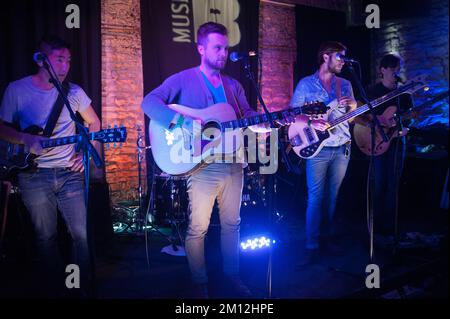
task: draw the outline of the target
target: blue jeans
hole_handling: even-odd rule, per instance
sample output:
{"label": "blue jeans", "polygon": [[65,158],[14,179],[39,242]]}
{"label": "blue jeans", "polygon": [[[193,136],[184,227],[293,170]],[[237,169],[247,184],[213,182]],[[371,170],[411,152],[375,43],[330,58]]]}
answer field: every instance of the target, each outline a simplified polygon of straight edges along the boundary
{"label": "blue jeans", "polygon": [[405,155],[405,137],[393,139],[389,148],[384,154],[375,157],[373,163],[375,171],[374,208],[374,232],[386,235],[394,235],[395,215],[398,202],[397,193],[402,172]]}
{"label": "blue jeans", "polygon": [[330,234],[332,230],[331,227],[336,205],[339,189],[345,176],[350,156],[350,145],[344,145],[337,147],[325,147],[314,157],[306,161],[306,173],[308,192],[308,202],[306,214],[306,249],[317,249],[319,246],[319,240],[322,217],[322,204],[326,202],[327,206],[326,225]]}
{"label": "blue jeans", "polygon": [[64,168],[39,168],[34,171],[19,173],[19,185],[23,201],[29,213],[34,230],[38,264],[43,277],[39,279],[46,281],[46,292],[53,294],[55,289],[59,290],[64,287],[64,270],[61,255],[58,249],[57,234],[57,213],[59,209],[72,239],[72,262],[80,267],[80,289],[88,289],[87,284],[90,277],[90,259],[87,235],[87,223],[84,190],[84,173],[77,173]]}
{"label": "blue jeans", "polygon": [[188,192],[191,210],[185,243],[185,248],[193,282],[199,284],[208,282],[205,260],[204,249],[204,240],[208,229],[213,208],[216,198],[218,202],[220,222],[221,226],[221,248],[223,260],[223,270],[225,274],[231,277],[239,276],[239,243],[240,217],[240,211],[243,183],[243,170],[241,164],[226,164],[218,163],[208,165],[208,166],[191,175],[188,180]]}

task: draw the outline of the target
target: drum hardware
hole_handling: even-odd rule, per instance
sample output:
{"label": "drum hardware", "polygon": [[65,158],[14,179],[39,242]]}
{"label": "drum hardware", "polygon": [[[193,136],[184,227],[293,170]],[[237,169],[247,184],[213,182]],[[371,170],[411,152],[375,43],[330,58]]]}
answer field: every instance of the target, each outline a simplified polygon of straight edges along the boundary
{"label": "drum hardware", "polygon": [[[139,198],[140,216],[139,220],[143,221],[141,228],[145,231],[154,231],[169,241],[170,245],[163,248],[163,252],[179,256],[184,255],[184,240],[181,231],[181,227],[187,220],[187,211],[183,213],[181,203],[183,196],[187,194],[184,189],[178,186],[177,181],[183,181],[185,180],[162,173],[153,175],[150,185],[147,208],[144,216],[143,212],[144,202],[143,204],[142,178],[141,174],[142,162],[145,157],[144,151],[152,147],[143,145],[143,141],[144,135],[141,134],[142,130],[139,126],[137,129],[138,133],[137,145],[138,153],[138,169],[139,183],[138,188]],[[169,194],[169,207],[160,207],[167,210],[162,214],[168,218],[159,221],[157,212],[159,209],[160,200],[155,200],[167,195]],[[171,230],[171,234],[167,235],[161,231],[160,226],[164,226],[164,222],[169,223]],[[162,179],[169,185],[169,189],[157,189],[158,184],[156,183]],[[152,161],[152,172],[156,172],[156,166],[154,161]],[[181,246],[177,245],[176,242],[179,242]]]}

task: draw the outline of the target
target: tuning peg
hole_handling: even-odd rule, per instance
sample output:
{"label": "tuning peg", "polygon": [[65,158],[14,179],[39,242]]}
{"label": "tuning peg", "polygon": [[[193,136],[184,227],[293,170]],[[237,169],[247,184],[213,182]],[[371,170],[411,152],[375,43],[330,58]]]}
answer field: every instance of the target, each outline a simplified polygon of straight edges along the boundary
{"label": "tuning peg", "polygon": [[121,148],[123,143],[122,142],[119,144],[119,148]]}
{"label": "tuning peg", "polygon": [[108,143],[106,143],[106,149],[109,150],[110,146],[110,144]]}
{"label": "tuning peg", "polygon": [[115,141],[113,145],[114,145],[114,147],[115,149],[117,145]]}
{"label": "tuning peg", "polygon": [[116,123],[114,126],[114,127],[116,130],[118,126],[117,125]]}

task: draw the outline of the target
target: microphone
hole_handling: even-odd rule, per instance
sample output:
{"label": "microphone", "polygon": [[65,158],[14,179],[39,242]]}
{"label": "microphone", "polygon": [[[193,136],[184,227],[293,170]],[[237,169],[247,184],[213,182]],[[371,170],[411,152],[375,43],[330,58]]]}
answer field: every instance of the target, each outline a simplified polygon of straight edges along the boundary
{"label": "microphone", "polygon": [[46,60],[47,60],[47,58],[46,54],[45,54],[41,52],[36,52],[35,54],[34,52],[33,59],[36,63],[43,62]]}
{"label": "microphone", "polygon": [[343,61],[349,63],[357,63],[359,62],[355,60],[345,56],[346,55],[340,54],[342,53],[337,53],[336,55],[336,59],[340,61]]}
{"label": "microphone", "polygon": [[254,51],[251,51],[247,52],[232,52],[229,57],[232,62],[236,62],[243,59],[250,57],[256,56],[258,54]]}
{"label": "microphone", "polygon": [[394,74],[395,80],[397,83],[404,84],[405,82],[405,80],[403,78],[396,74]]}

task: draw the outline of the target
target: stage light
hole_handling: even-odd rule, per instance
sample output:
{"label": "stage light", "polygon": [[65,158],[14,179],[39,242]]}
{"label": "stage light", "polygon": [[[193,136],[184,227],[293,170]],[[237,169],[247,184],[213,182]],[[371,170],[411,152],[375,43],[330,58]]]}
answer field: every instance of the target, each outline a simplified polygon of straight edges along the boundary
{"label": "stage light", "polygon": [[240,246],[243,251],[249,251],[270,248],[274,243],[275,245],[276,241],[267,236],[257,236],[253,237],[249,237],[245,239],[242,240]]}

